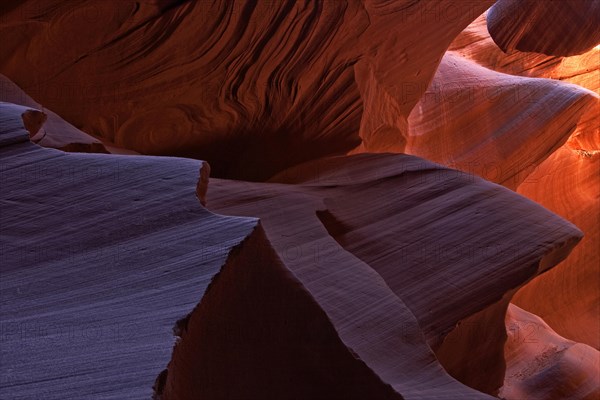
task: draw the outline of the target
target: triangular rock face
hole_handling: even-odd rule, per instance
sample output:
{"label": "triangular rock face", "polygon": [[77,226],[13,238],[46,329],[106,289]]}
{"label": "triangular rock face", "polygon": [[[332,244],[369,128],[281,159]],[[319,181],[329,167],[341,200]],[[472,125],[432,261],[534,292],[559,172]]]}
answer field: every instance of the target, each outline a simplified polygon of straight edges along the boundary
{"label": "triangular rock face", "polygon": [[183,400],[203,398],[218,399],[250,398],[255,399],[403,399],[390,385],[384,382],[349,348],[345,346],[331,322],[313,297],[279,259],[266,237],[260,225],[230,256],[226,264],[212,282],[199,305],[188,318],[169,365],[165,386],[158,398]]}
{"label": "triangular rock face", "polygon": [[82,399],[86,398],[147,399],[152,396],[152,382],[168,362],[172,344],[172,328],[175,321],[190,312],[232,249],[256,228],[257,219],[217,216],[203,209],[195,195],[199,170],[206,165],[200,161],[160,157],[69,154],[31,144],[21,116],[28,108],[0,103],[0,175],[1,213],[0,282],[2,367],[0,371],[0,398],[29,399]]}

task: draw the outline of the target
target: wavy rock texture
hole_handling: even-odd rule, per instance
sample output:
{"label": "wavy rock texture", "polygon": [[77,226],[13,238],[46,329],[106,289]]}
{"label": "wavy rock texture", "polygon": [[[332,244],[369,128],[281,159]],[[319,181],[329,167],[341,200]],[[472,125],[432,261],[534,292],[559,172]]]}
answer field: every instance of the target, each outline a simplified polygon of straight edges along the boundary
{"label": "wavy rock texture", "polygon": [[[579,85],[600,95],[600,80],[598,76],[600,72],[600,45],[580,55],[567,57],[558,57],[535,53],[515,52],[508,54],[501,51],[495,44],[487,31],[485,13],[467,27],[452,43],[448,49],[485,67],[496,71],[514,75],[543,78],[549,78]],[[598,149],[600,133],[600,101],[597,99],[594,107],[579,120],[576,131],[572,134],[569,140],[573,146],[583,149]]]}
{"label": "wavy rock texture", "polygon": [[[518,189],[520,193],[538,202],[552,211],[567,218],[578,226],[585,234],[585,238],[570,257],[557,268],[532,282],[516,295],[516,304],[540,316],[557,332],[567,338],[588,344],[598,349],[600,345],[598,333],[600,329],[598,318],[600,311],[600,277],[598,273],[598,249],[600,244],[599,219],[600,202],[598,196],[600,192],[600,152],[596,151],[589,152],[574,150],[564,146],[538,167]],[[552,293],[544,302],[537,301],[540,295]]]}
{"label": "wavy rock texture", "polygon": [[561,83],[554,80],[518,77],[499,73],[481,67],[449,51],[445,56],[430,86],[409,117],[409,122],[406,152],[423,157],[473,173],[511,188],[516,189],[532,170],[569,139],[583,117],[596,111],[599,96],[578,86]]}
{"label": "wavy rock texture", "polygon": [[526,0],[498,0],[490,9],[487,15],[487,22],[490,35],[502,50],[506,52],[518,51],[542,53],[548,55],[567,56],[581,54],[589,50],[600,42],[600,0],[572,0],[550,1]]}
{"label": "wavy rock texture", "polygon": [[[185,155],[209,161],[216,176],[263,180],[286,167],[321,156],[347,153],[362,144],[367,151],[387,150],[392,142],[399,140],[398,131],[430,80],[448,43],[466,26],[492,4],[493,0],[431,2],[368,0],[322,1],[142,1],[64,2],[59,0],[18,2],[3,10],[0,32],[7,44],[0,49],[0,71],[39,101],[82,130],[120,146],[148,154]],[[364,111],[383,107],[383,102],[400,114],[397,118]]]}

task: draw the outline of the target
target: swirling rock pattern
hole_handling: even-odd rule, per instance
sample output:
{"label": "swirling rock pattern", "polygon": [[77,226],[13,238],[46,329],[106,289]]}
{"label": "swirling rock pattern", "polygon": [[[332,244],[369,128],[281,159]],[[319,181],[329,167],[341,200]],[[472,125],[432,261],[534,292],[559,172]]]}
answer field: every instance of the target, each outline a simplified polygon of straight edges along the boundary
{"label": "swirling rock pattern", "polygon": [[[493,0],[432,2],[368,0],[312,1],[283,0],[156,1],[109,0],[100,2],[27,1],[4,9],[0,31],[7,45],[0,49],[0,71],[42,104],[55,111],[82,130],[120,146],[148,154],[184,155],[209,161],[216,176],[263,180],[286,167],[325,155],[343,154],[361,145],[370,152],[389,149],[390,141],[401,140],[398,131],[429,82],[447,45],[466,26],[492,4]],[[399,117],[362,111],[380,108],[384,100]],[[30,68],[20,68],[26,60]]]}

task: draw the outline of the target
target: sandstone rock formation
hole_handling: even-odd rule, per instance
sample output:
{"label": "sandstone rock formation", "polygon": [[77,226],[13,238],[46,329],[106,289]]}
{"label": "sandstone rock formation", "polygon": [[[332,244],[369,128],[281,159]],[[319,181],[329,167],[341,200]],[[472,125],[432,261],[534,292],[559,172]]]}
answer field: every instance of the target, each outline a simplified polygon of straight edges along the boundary
{"label": "sandstone rock formation", "polygon": [[[362,398],[370,392],[381,398],[486,398],[449,377],[429,348],[443,352],[445,341],[460,322],[494,305],[490,318],[500,327],[511,291],[563,259],[581,236],[575,227],[516,194],[479,179],[413,157],[398,155],[366,155],[328,160],[284,172],[271,184],[213,180],[206,199],[206,173],[196,185],[200,161],[134,156],[70,155],[32,145],[21,121],[20,136],[15,128],[1,148],[7,171],[20,170],[22,174],[6,173],[3,182],[9,190],[2,224],[13,232],[2,257],[14,268],[3,271],[3,304],[13,311],[2,323],[15,327],[13,342],[35,331],[28,348],[9,346],[4,356],[10,363],[29,359],[43,365],[69,353],[75,362],[61,369],[40,368],[31,376],[27,362],[12,370],[12,390],[24,396],[48,388],[38,382],[59,379],[67,383],[57,393],[93,394],[94,388],[76,384],[76,371],[93,358],[100,374],[110,365],[114,373],[95,376],[116,395],[125,389],[116,377],[131,379],[128,388],[134,396],[142,393],[151,368],[144,374],[130,370],[140,362],[155,366],[170,346],[165,334],[169,317],[172,323],[193,309],[192,296],[199,305],[177,326],[180,337],[166,374],[159,375],[156,391],[165,398],[239,398],[244,392],[254,398],[277,398],[284,393],[296,393],[288,398]],[[460,375],[467,382],[486,391],[496,392],[503,378],[503,329],[495,329],[481,342],[482,354],[465,354],[464,347],[475,338],[464,331],[448,349],[487,369]],[[135,324],[136,332],[146,332],[144,341],[101,335],[95,344],[77,347],[60,336],[73,325],[103,330],[109,323]],[[254,219],[217,217],[192,204],[195,186],[201,200],[220,213],[261,216],[261,226]],[[396,208],[366,210],[361,204],[384,195],[396,201]],[[2,113],[14,127],[26,108],[3,104]],[[337,375],[318,368],[328,353]],[[392,250],[385,260],[375,256],[379,245]],[[516,203],[517,216],[503,211],[504,203]],[[108,196],[89,196],[99,184]],[[41,310],[25,306],[34,299],[45,305]],[[114,347],[110,357],[99,356],[109,343]],[[53,180],[28,171],[41,167]],[[512,239],[498,245],[498,231]],[[99,267],[109,261],[116,263],[111,271]],[[38,214],[23,213],[35,202]],[[37,277],[44,277],[41,290],[35,290]],[[121,346],[143,346],[138,351],[127,351]],[[359,387],[344,385],[351,375]],[[255,370],[257,358],[265,358],[265,363]],[[440,215],[426,224],[430,212]],[[238,386],[225,384],[237,376]],[[364,194],[349,201],[349,193]],[[264,380],[276,373],[282,379]],[[459,242],[467,253],[456,252]],[[244,331],[253,324],[262,329]],[[447,367],[453,373],[454,356]],[[298,327],[313,328],[302,334]],[[40,231],[39,225],[56,228]],[[147,208],[135,207],[142,200]],[[161,315],[159,322],[148,315]],[[479,210],[475,215],[466,204]]]}
{"label": "sandstone rock formation", "polygon": [[[415,2],[411,0],[279,1],[230,0],[208,1],[137,1],[67,2],[59,0],[17,3],[3,13],[0,33],[10,45],[0,47],[0,71],[40,102],[80,128],[113,144],[147,154],[184,155],[209,161],[215,176],[263,180],[286,167],[326,155],[343,154],[362,144],[369,151],[387,150],[401,139],[399,128],[425,89],[450,41],[491,4],[492,0],[477,1]],[[376,111],[384,105],[400,113],[390,122],[387,114]]]}
{"label": "sandstone rock formation", "polygon": [[0,101],[30,107],[37,110],[43,110],[44,118],[44,123],[41,130],[36,130],[35,136],[32,136],[31,140],[42,146],[60,149],[66,151],[78,151],[85,152],[106,153],[107,151],[101,142],[71,125],[53,112],[45,109],[6,77],[0,74]]}
{"label": "sandstone rock formation", "polygon": [[[584,231],[585,237],[573,255],[551,273],[539,278],[516,296],[516,303],[542,317],[557,332],[566,338],[600,348],[600,323],[597,318],[600,301],[600,277],[598,273],[600,240],[598,232],[600,213],[597,195],[600,186],[597,159],[600,142],[600,48],[595,48],[580,56],[560,57],[518,52],[506,54],[496,47],[486,30],[484,14],[460,34],[451,45],[447,63],[443,61],[430,87],[410,118],[417,145],[407,147],[407,151],[474,173],[512,188],[573,222]],[[495,71],[534,78],[551,78],[579,86],[551,84],[547,79],[524,79],[477,70],[481,76],[496,76],[495,85],[472,77],[471,82],[452,74],[452,68],[471,71],[475,68],[457,57],[456,53]],[[502,132],[504,118],[511,107],[533,117],[523,129],[509,129],[507,135],[499,136],[493,133]],[[555,94],[549,97],[536,96],[535,85],[551,85]],[[552,120],[546,134],[539,136],[539,126],[550,114]],[[574,102],[577,97],[588,105],[581,109],[572,108],[566,98]],[[469,146],[454,145],[465,135],[470,135]],[[506,173],[513,175],[521,171],[521,180],[505,179]],[[428,132],[428,144],[417,135],[420,131]],[[548,293],[554,293],[546,302],[537,300]],[[463,113],[477,105],[467,119]],[[519,162],[509,162],[518,154],[522,155]],[[451,79],[463,84],[446,84]],[[488,150],[498,148],[505,150],[501,153]],[[498,124],[496,130],[487,127],[494,123]],[[555,109],[551,115],[547,108]],[[522,82],[520,88],[514,82]]]}
{"label": "sandstone rock formation", "polygon": [[195,195],[199,170],[206,165],[200,161],[159,157],[71,154],[30,144],[20,116],[27,108],[0,103],[0,147],[2,196],[2,278],[0,282],[2,341],[0,397],[10,399],[118,398],[123,399],[149,399],[152,395],[152,383],[169,360],[172,344],[172,326],[194,307],[232,248],[240,244],[258,225],[257,219],[216,216],[202,208]]}
{"label": "sandstone rock formation", "polygon": [[527,0],[498,0],[490,9],[487,15],[488,29],[493,39],[503,51],[508,52],[515,50],[561,56],[569,56],[583,53],[600,43],[600,2],[596,0],[573,0],[551,1]]}
{"label": "sandstone rock formation", "polygon": [[593,400],[600,396],[600,258],[600,164],[600,106],[598,1],[428,0],[102,0],[13,0],[0,3],[0,261],[0,398],[15,399],[345,399],[415,399]]}
{"label": "sandstone rock formation", "polygon": [[576,85],[565,84],[548,79],[526,78],[497,73],[468,61],[452,52],[447,52],[431,84],[409,117],[408,136],[405,151],[423,157],[473,173],[514,189],[545,159],[567,141],[582,119],[597,112],[598,98],[596,94]]}
{"label": "sandstone rock formation", "polygon": [[508,309],[507,318],[507,330],[509,337],[507,343],[507,351],[508,365],[506,382],[501,391],[500,396],[508,399],[592,399],[600,397],[600,359],[596,350],[589,346],[567,340],[556,334],[542,319],[511,304]]}

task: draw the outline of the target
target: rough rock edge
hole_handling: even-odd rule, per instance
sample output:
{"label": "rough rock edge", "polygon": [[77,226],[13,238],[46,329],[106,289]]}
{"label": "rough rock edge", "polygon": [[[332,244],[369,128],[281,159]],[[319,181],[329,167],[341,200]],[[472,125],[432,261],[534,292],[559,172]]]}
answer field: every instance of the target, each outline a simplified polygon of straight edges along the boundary
{"label": "rough rock edge", "polygon": [[4,102],[0,102],[0,124],[2,128],[0,135],[0,146],[4,147],[10,145],[29,141],[38,132],[46,118],[44,113],[33,108]]}
{"label": "rough rock edge", "polygon": [[[277,252],[272,247],[260,222],[260,220],[250,234],[243,239],[240,243],[232,248],[229,253],[225,262],[218,273],[214,275],[205,292],[202,298],[192,311],[184,317],[176,321],[173,327],[173,332],[176,339],[173,351],[174,356],[178,345],[185,340],[188,333],[188,324],[192,316],[201,306],[203,301],[211,292],[218,282],[225,269],[230,268],[232,264],[242,257],[244,250],[250,248],[248,242],[253,239],[258,241],[267,249],[272,252],[279,265],[282,275],[295,280],[299,289],[305,292],[306,296],[314,305],[320,309],[333,329],[337,332],[335,326],[310,293],[295,276],[278,257]],[[382,390],[388,391],[391,398],[403,399],[404,398],[398,393],[365,363],[353,349],[347,347],[345,348],[354,360],[359,363],[361,367],[372,374],[372,378],[374,378],[381,384]],[[153,400],[164,400],[169,398],[164,397],[166,387],[169,376],[169,367],[173,359],[172,358],[167,367],[159,373],[153,386]],[[337,339],[343,343],[342,339],[338,335]],[[199,188],[200,184],[201,177],[199,181]]]}

